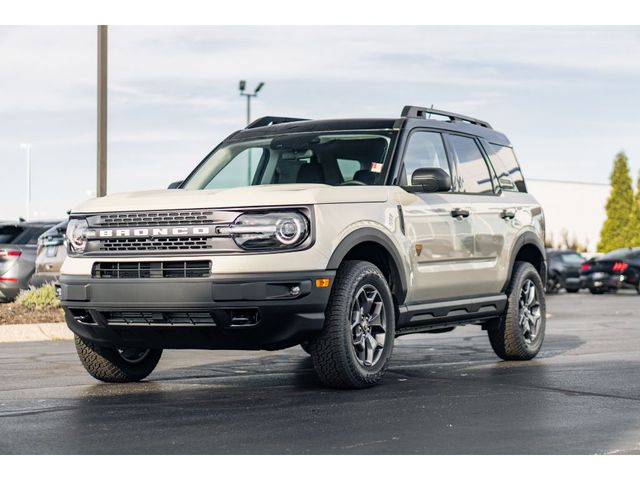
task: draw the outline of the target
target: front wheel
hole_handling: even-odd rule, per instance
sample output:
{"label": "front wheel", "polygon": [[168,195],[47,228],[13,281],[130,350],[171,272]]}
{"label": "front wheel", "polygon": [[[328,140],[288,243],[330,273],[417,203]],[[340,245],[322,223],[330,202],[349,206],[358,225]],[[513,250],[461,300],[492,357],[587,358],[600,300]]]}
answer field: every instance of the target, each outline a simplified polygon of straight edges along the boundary
{"label": "front wheel", "polygon": [[546,324],[546,306],[542,281],[537,271],[531,264],[524,262],[516,262],[510,283],[507,290],[507,307],[501,319],[488,329],[489,340],[494,351],[499,357],[505,360],[528,360],[533,358],[538,354],[543,342]]}
{"label": "front wheel", "polygon": [[115,383],[122,383],[139,381],[151,374],[157,365],[162,354],[162,350],[127,348],[122,349],[101,347],[75,335],[75,346],[80,360],[87,372],[95,378],[104,382]]}
{"label": "front wheel", "polygon": [[395,334],[395,317],[392,296],[386,280],[381,271],[373,264],[363,261],[346,261],[339,267],[325,314],[325,324],[320,335],[309,342],[308,346],[314,367],[322,383],[330,387],[347,389],[370,387],[379,382],[387,367],[392,351]]}

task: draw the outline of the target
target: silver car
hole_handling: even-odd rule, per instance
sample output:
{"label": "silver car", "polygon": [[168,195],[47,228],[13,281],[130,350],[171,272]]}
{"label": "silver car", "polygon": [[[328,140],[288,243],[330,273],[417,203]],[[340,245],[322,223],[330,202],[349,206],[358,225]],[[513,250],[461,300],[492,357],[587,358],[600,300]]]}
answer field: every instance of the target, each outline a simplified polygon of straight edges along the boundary
{"label": "silver car", "polygon": [[44,222],[31,222],[7,223],[0,225],[0,302],[13,301],[21,290],[28,287],[30,279],[34,272],[37,244],[38,238],[46,231],[60,222],[58,221],[48,221]]}

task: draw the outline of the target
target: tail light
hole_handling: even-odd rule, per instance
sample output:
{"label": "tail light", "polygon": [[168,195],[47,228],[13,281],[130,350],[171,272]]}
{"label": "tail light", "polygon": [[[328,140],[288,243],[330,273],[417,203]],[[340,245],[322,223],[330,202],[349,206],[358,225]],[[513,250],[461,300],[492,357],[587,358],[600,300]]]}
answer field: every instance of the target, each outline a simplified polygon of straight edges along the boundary
{"label": "tail light", "polygon": [[580,267],[580,271],[584,272],[589,270],[590,267],[588,263],[584,262]]}
{"label": "tail light", "polygon": [[14,257],[18,257],[21,255],[21,251],[13,250],[0,249],[0,260],[1,258]]}
{"label": "tail light", "polygon": [[621,272],[627,269],[628,265],[627,263],[621,261],[619,262],[615,262],[613,265],[612,270],[615,272]]}

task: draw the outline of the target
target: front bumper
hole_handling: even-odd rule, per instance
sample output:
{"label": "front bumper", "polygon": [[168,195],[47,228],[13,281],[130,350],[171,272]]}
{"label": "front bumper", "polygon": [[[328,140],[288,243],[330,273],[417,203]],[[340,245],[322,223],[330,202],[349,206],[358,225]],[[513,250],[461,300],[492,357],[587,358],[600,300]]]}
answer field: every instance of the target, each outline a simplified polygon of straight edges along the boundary
{"label": "front bumper", "polygon": [[220,275],[213,278],[187,278],[103,279],[75,276],[61,276],[58,290],[68,326],[73,332],[90,341],[110,347],[226,349],[278,349],[296,345],[321,330],[324,323],[324,314],[331,288],[317,288],[314,281],[318,278],[329,278],[331,287],[336,271],[319,271],[245,275]]}
{"label": "front bumper", "polygon": [[564,279],[564,287],[566,288],[573,289],[577,289],[584,288],[584,283],[579,276],[569,276]]}

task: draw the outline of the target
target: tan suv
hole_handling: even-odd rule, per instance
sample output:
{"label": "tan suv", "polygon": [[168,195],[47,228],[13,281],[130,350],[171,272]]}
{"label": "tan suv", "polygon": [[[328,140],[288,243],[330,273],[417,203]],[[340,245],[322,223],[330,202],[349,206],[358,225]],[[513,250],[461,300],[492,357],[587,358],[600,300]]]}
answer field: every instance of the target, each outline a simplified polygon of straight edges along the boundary
{"label": "tan suv", "polygon": [[223,140],[176,189],[111,195],[89,201],[72,211],[67,232],[68,256],[63,265],[59,291],[69,327],[75,332],[78,355],[91,376],[107,382],[137,381],[152,373],[164,349],[281,349],[300,344],[310,355],[320,379],[328,386],[357,389],[378,383],[389,363],[395,337],[409,333],[444,332],[464,324],[476,324],[487,330],[493,350],[503,359],[530,360],[539,352],[545,332],[545,280],[544,217],[540,205],[528,192],[509,140],[486,122],[449,112],[407,105],[399,118],[326,120],[317,121],[265,116]]}

